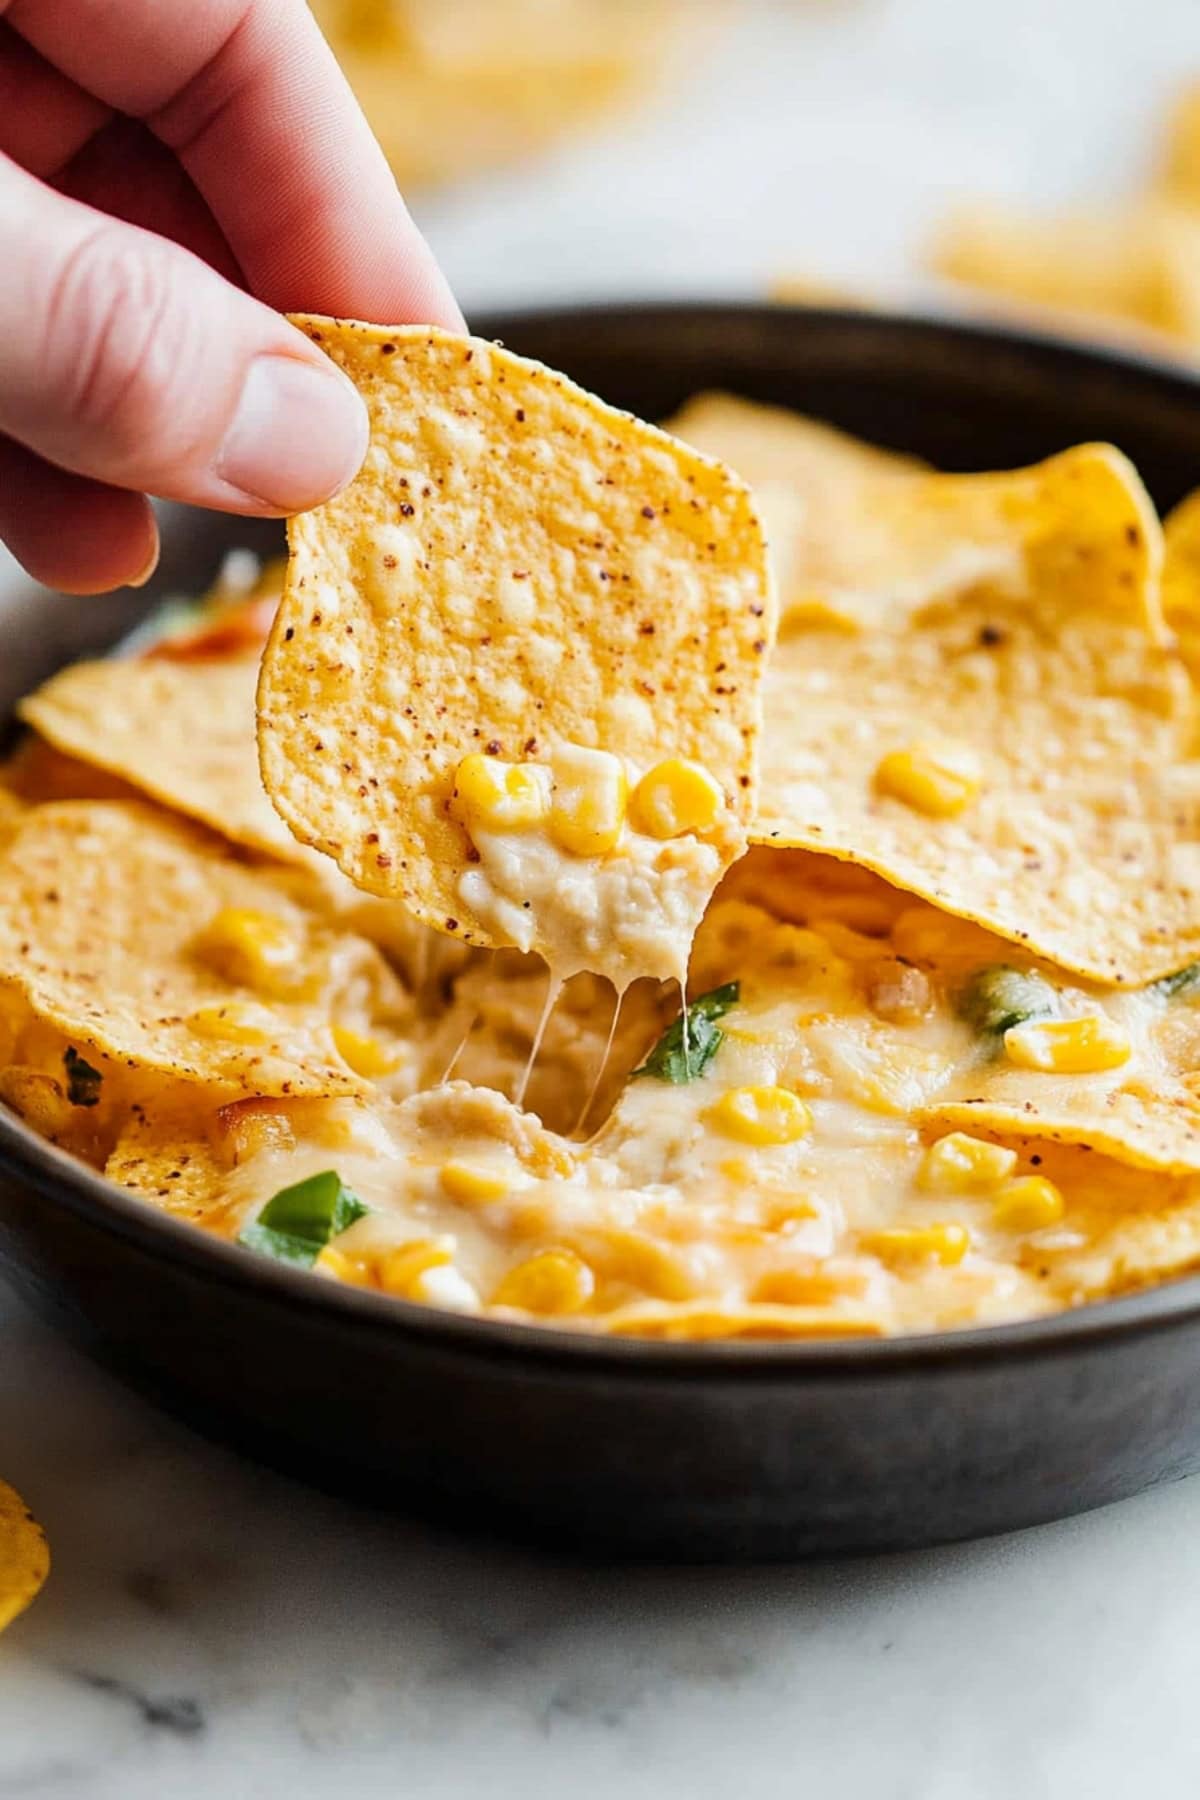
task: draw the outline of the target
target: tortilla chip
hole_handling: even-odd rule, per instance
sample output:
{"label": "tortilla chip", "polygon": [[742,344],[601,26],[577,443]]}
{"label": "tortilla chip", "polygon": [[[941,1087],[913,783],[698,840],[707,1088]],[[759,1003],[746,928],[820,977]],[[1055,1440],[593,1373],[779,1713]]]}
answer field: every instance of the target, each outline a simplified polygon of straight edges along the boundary
{"label": "tortilla chip", "polygon": [[18,705],[18,714],[60,753],[109,774],[236,842],[277,857],[296,858],[299,848],[267,799],[254,758],[254,710],[259,658],[246,656],[221,660],[117,659],[77,663],[63,670]]}
{"label": "tortilla chip", "polygon": [[1158,187],[1171,198],[1182,205],[1200,208],[1200,81],[1192,81],[1179,93],[1169,115],[1158,175]]}
{"label": "tortilla chip", "polygon": [[137,1107],[131,1112],[103,1169],[108,1178],[165,1211],[212,1229],[219,1229],[225,1208],[222,1194],[229,1177],[228,1161],[218,1154],[194,1114],[190,1117],[178,1107]]}
{"label": "tortilla chip", "polygon": [[809,600],[823,607],[827,590],[839,585],[846,544],[859,545],[873,533],[873,496],[880,484],[890,487],[924,471],[921,462],[873,446],[808,417],[781,408],[749,402],[719,391],[694,396],[667,424],[667,429],[705,454],[727,463],[750,484],[765,522],[781,605],[795,612]]}
{"label": "tortilla chip", "polygon": [[990,206],[962,213],[944,228],[930,254],[936,273],[1045,313],[1047,323],[1103,324],[1171,340],[1191,348],[1200,347],[1200,220],[1183,207],[1152,201],[1109,213],[1031,217]]}
{"label": "tortilla chip", "polygon": [[341,496],[292,522],[288,587],[265,655],[259,689],[259,743],[265,787],[298,838],[330,854],[358,887],[400,899],[428,922],[476,943],[491,941],[457,891],[472,851],[466,832],[447,811],[457,764],[469,752],[542,760],[561,743],[613,747],[644,768],[671,754],[701,761],[724,789],[731,817],[744,824],[753,812],[761,673],[774,623],[763,533],[747,491],[727,470],[571,385],[565,378],[489,344],[425,328],[388,329],[312,319],[300,323],[356,381],[372,413],[373,447],[359,476]]}
{"label": "tortilla chip", "polygon": [[1174,634],[1180,655],[1194,682],[1200,684],[1200,489],[1180,502],[1164,521],[1165,554],[1162,586],[1163,608],[1167,625]]}
{"label": "tortilla chip", "polygon": [[679,0],[441,0],[432,8],[418,0],[318,0],[313,8],[403,187],[407,189],[448,181],[519,158],[579,129],[660,80],[686,40],[693,50],[698,29],[718,7]]}
{"label": "tortilla chip", "polygon": [[[1170,651],[1159,606],[1160,526],[1132,467],[1111,447],[1083,446],[1026,471],[980,476],[933,475],[885,482],[873,489],[871,531],[838,540],[823,613],[808,594],[783,596],[780,641],[768,672],[760,813],[751,837],[845,857],[1096,982],[1138,985],[1181,966],[1200,950],[1200,764],[1184,762],[1190,730],[1186,677]],[[879,786],[884,758],[913,749],[963,767],[964,795],[978,777],[979,791],[953,816],[933,816]]]}
{"label": "tortilla chip", "polygon": [[45,1582],[50,1568],[50,1556],[44,1532],[16,1491],[0,1480],[0,1630],[6,1628],[33,1600]]}
{"label": "tortilla chip", "polygon": [[[248,868],[211,838],[136,803],[66,802],[41,807],[28,814],[0,858],[6,905],[0,914],[0,985],[23,997],[33,1015],[59,1029],[79,1051],[95,1050],[143,1077],[151,1075],[264,1094],[339,1094],[365,1089],[334,1050],[330,1025],[367,1004],[384,1034],[408,1004],[377,952],[363,941],[337,934],[290,896],[286,874]],[[297,941],[295,997],[267,997],[225,975],[204,951],[204,934],[227,907],[277,917]],[[249,1020],[253,1036],[219,1036],[221,1008]],[[206,1028],[188,1023],[199,1013]]]}

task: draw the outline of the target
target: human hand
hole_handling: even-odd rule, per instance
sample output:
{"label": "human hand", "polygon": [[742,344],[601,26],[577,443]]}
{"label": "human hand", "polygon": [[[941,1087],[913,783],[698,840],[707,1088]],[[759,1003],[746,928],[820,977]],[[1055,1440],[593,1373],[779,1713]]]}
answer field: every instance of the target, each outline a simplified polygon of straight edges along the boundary
{"label": "human hand", "polygon": [[321,502],[353,476],[366,448],[366,412],[351,385],[279,311],[301,309],[389,322],[430,321],[461,329],[462,318],[310,13],[295,0],[0,0],[0,536],[33,576],[69,592],[93,592],[148,579],[157,558],[157,531],[147,493],[259,517],[293,512]]}

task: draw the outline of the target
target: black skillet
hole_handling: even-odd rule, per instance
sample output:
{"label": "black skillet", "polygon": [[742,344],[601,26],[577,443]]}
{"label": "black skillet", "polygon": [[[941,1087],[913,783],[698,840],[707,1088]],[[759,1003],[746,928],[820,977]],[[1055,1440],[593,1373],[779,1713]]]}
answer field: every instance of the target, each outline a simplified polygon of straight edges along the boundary
{"label": "black skillet", "polygon": [[[325,1282],[261,1260],[159,1215],[46,1145],[14,1118],[0,1115],[0,1253],[7,1274],[43,1311],[102,1349],[108,1360],[183,1416],[261,1457],[388,1505],[594,1551],[694,1559],[764,1558],[934,1542],[1028,1525],[1105,1503],[1200,1467],[1200,1278],[1028,1324],[920,1338],[823,1344],[661,1344],[583,1337],[448,1315]],[[1152,363],[979,328],[899,317],[749,306],[704,305],[572,309],[476,322],[476,328],[564,369],[614,402],[658,418],[707,385],[802,408],[876,441],[960,470],[1014,466],[1088,439],[1112,439],[1131,455],[1163,508],[1200,482],[1200,382]],[[101,647],[128,624],[134,602],[68,602],[21,590],[0,598],[4,703],[69,655]],[[278,541],[238,520],[185,514],[176,521],[155,593],[202,589],[228,546]]]}

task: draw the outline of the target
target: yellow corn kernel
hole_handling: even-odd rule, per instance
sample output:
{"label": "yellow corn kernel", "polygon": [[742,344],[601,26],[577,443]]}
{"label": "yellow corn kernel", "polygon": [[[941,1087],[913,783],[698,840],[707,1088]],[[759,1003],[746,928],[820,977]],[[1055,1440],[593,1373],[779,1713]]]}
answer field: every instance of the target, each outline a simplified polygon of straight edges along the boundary
{"label": "yellow corn kernel", "polygon": [[860,1240],[860,1249],[890,1265],[917,1260],[931,1260],[946,1266],[953,1266],[962,1261],[970,1245],[970,1237],[966,1227],[959,1223],[949,1222],[923,1226],[887,1228],[865,1233]]}
{"label": "yellow corn kernel", "polygon": [[1100,1072],[1122,1066],[1130,1058],[1131,1046],[1125,1034],[1103,1014],[1074,1019],[1033,1021],[1012,1027],[1005,1034],[1004,1043],[1007,1059],[1019,1068],[1044,1072]]}
{"label": "yellow corn kernel", "polygon": [[318,1271],[345,1282],[357,1285],[369,1284],[369,1275],[362,1262],[328,1244],[318,1254],[315,1266]]}
{"label": "yellow corn kernel", "polygon": [[922,1187],[934,1191],[965,1192],[987,1188],[1008,1177],[1016,1165],[1017,1155],[1014,1150],[976,1138],[962,1132],[952,1132],[933,1143],[926,1152],[919,1171],[919,1182]]}
{"label": "yellow corn kernel", "polygon": [[186,1021],[188,1028],[201,1037],[227,1042],[258,1045],[269,1042],[271,1021],[263,1009],[234,1001],[225,1004],[202,1007],[191,1014]]}
{"label": "yellow corn kernel", "polygon": [[495,757],[474,752],[461,760],[456,771],[452,808],[470,833],[480,830],[495,832],[517,831],[535,827],[544,821],[547,809],[545,791],[536,771],[528,765],[506,763]]}
{"label": "yellow corn kernel", "polygon": [[723,1133],[745,1143],[757,1146],[774,1146],[788,1144],[804,1137],[812,1130],[812,1116],[807,1104],[787,1088],[769,1086],[746,1086],[727,1090],[709,1110],[707,1116],[710,1122]]}
{"label": "yellow corn kernel", "polygon": [[623,766],[617,757],[604,751],[565,746],[555,755],[554,784],[549,817],[550,836],[561,849],[578,856],[602,856],[616,848],[625,822],[627,782]]}
{"label": "yellow corn kernel", "polygon": [[512,1268],[503,1278],[492,1297],[492,1304],[516,1308],[537,1314],[568,1314],[578,1312],[592,1296],[595,1288],[594,1274],[588,1264],[571,1249],[551,1248],[538,1253]]}
{"label": "yellow corn kernel", "polygon": [[334,1024],[332,1034],[337,1051],[354,1073],[368,1080],[377,1079],[394,1071],[398,1065],[397,1058],[375,1038],[361,1034],[349,1028]]}
{"label": "yellow corn kernel", "polygon": [[294,994],[305,981],[302,929],[278,915],[240,907],[225,907],[218,912],[202,935],[198,947],[205,960],[230,982],[251,988],[271,998],[285,998]]}
{"label": "yellow corn kernel", "polygon": [[724,797],[720,786],[702,765],[679,758],[669,758],[649,770],[638,782],[630,798],[630,821],[635,830],[658,839],[669,839],[689,833],[702,833],[712,828],[723,809]]}
{"label": "yellow corn kernel", "polygon": [[436,1238],[414,1239],[387,1253],[379,1265],[379,1282],[386,1292],[401,1298],[419,1298],[419,1280],[427,1271],[451,1264],[457,1246],[454,1237],[444,1236]]}
{"label": "yellow corn kernel", "polygon": [[1047,1178],[1039,1176],[1026,1176],[1006,1184],[996,1196],[992,1211],[993,1223],[1001,1230],[1022,1233],[1038,1231],[1058,1223],[1065,1213],[1065,1200],[1057,1186]]}
{"label": "yellow corn kernel", "polygon": [[876,789],[931,817],[952,817],[962,812],[978,794],[980,787],[978,768],[967,752],[916,745],[886,754],[877,766],[875,780]]}
{"label": "yellow corn kernel", "polygon": [[449,1197],[459,1202],[469,1204],[484,1204],[502,1199],[510,1192],[512,1184],[508,1175],[501,1171],[458,1159],[452,1159],[443,1165],[440,1176],[441,1186]]}

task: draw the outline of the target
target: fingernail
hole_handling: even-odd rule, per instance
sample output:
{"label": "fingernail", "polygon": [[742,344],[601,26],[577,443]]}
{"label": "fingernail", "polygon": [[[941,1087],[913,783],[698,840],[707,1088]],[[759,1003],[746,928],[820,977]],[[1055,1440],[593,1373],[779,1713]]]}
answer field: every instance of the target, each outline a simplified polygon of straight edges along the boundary
{"label": "fingernail", "polygon": [[124,584],[128,587],[136,589],[144,587],[150,580],[158,568],[161,552],[161,545],[156,529],[152,551],[140,572]]}
{"label": "fingernail", "polygon": [[330,365],[324,368],[282,355],[261,355],[252,364],[215,466],[220,479],[246,496],[283,514],[315,506],[342,488],[360,468],[367,449],[369,430],[365,406],[349,381]]}

